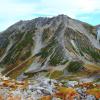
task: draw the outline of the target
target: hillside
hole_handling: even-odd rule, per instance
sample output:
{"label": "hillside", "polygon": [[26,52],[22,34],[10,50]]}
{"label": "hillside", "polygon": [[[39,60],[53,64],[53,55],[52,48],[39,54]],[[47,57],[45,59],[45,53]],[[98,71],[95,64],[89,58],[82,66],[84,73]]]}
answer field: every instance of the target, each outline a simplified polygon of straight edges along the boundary
{"label": "hillside", "polygon": [[46,18],[40,17],[32,20],[24,21],[20,21],[11,26],[0,34],[0,65],[1,73],[12,78],[15,78],[20,79],[33,77],[35,75],[41,75],[49,77],[58,79],[65,78],[73,78],[78,79],[80,78],[76,76],[85,77],[91,77],[95,78],[100,76],[100,44],[99,40],[100,40],[99,36],[97,34],[99,28],[88,24],[71,18],[65,15],[60,15],[50,18]]}

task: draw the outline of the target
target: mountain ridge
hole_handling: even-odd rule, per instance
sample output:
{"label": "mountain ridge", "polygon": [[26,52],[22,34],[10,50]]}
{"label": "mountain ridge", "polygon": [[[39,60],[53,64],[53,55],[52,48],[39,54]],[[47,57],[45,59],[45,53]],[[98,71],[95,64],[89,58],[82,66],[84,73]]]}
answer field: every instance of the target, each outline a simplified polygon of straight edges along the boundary
{"label": "mountain ridge", "polygon": [[[59,15],[51,18],[45,18],[41,17],[31,20],[25,21],[21,21],[11,26],[6,30],[0,34],[0,65],[3,70],[2,73],[6,75],[14,78],[20,76],[21,73],[26,73],[24,74],[37,73],[43,71],[47,71],[47,73],[52,70],[58,70],[61,68],[58,66],[65,66],[62,68],[66,69],[66,73],[79,71],[79,72],[89,70],[91,71],[92,69],[83,66],[88,65],[94,67],[93,73],[99,69],[100,63],[100,45],[98,41],[97,40],[97,36],[96,31],[97,33],[97,28],[86,23],[71,18],[65,15]],[[15,73],[16,71],[16,75],[14,75]],[[54,67],[59,67],[57,68]]]}

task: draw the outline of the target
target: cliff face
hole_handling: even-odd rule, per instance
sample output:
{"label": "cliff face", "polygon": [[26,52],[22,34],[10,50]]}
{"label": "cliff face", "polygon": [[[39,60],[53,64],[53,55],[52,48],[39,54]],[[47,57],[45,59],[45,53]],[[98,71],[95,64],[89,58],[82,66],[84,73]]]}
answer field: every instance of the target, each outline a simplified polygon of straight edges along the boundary
{"label": "cliff face", "polygon": [[96,26],[97,30],[97,41],[100,42],[100,25]]}
{"label": "cliff face", "polygon": [[98,28],[90,25],[86,23],[73,19],[72,19],[65,15],[60,15],[55,17],[49,18],[44,18],[40,17],[32,20],[25,21],[21,21],[13,25],[6,30],[0,34],[0,65],[2,73],[6,75],[14,78],[23,74],[21,73],[25,73],[26,77],[28,75],[33,75],[33,73],[44,72],[46,72],[50,74],[50,71],[58,71],[63,74],[65,74],[71,72],[75,73],[78,72],[92,72],[92,73],[100,71],[100,43],[96,40],[98,40],[97,35]]}

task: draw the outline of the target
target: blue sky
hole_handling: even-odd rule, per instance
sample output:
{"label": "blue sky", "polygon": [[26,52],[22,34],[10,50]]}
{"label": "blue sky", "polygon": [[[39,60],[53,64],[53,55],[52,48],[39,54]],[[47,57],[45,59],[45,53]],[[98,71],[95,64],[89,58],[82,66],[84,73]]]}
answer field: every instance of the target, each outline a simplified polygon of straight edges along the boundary
{"label": "blue sky", "polygon": [[76,19],[78,19],[82,21],[90,23],[90,24],[95,25],[100,24],[100,0],[0,0],[0,31],[2,31],[4,30],[11,25],[20,20],[26,20],[35,18],[41,16],[46,16],[50,17],[55,16],[59,14],[64,14]]}

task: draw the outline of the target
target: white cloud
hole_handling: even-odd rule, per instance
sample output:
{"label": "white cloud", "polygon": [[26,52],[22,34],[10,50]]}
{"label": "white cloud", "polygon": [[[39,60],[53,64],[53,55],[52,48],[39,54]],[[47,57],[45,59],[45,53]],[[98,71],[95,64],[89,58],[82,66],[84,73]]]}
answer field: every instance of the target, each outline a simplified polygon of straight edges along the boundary
{"label": "white cloud", "polygon": [[78,5],[77,5],[80,9],[81,11],[88,12],[92,12],[98,9],[99,11],[100,9],[100,5],[99,7],[100,1],[100,0],[76,0]]}
{"label": "white cloud", "polygon": [[[100,13],[100,0],[36,0],[38,1],[34,0],[29,0],[30,2],[27,1],[27,2],[24,2],[24,0],[20,2],[20,0],[0,0],[0,19],[3,18],[4,20],[4,22],[0,23],[0,29],[6,29],[2,27],[5,26],[3,27],[8,27],[8,25],[10,25],[15,22],[21,19],[28,19],[33,18],[33,17],[38,15],[38,14],[42,16],[42,15],[53,16],[59,14],[65,14],[73,18],[77,18],[77,16],[86,13],[84,14],[89,13]],[[84,18],[86,17],[84,16],[83,16]]]}
{"label": "white cloud", "polygon": [[22,15],[26,14],[31,13],[35,10],[35,4],[34,3],[32,4],[23,3],[19,4],[21,3],[12,2],[9,0],[5,0],[3,1],[4,0],[0,1],[0,15],[2,15],[2,14],[10,16],[10,15],[13,16],[18,15]]}
{"label": "white cloud", "polygon": [[45,13],[44,12],[48,14],[54,15],[55,14],[59,14],[63,13],[69,15],[73,17],[74,15],[74,17],[79,14],[82,13],[88,13],[93,12],[97,10],[100,10],[100,5],[99,7],[100,1],[100,0],[47,0],[49,1],[45,0],[42,0],[42,3],[39,4],[39,7],[45,8],[40,11],[39,9],[40,14],[41,13]]}

